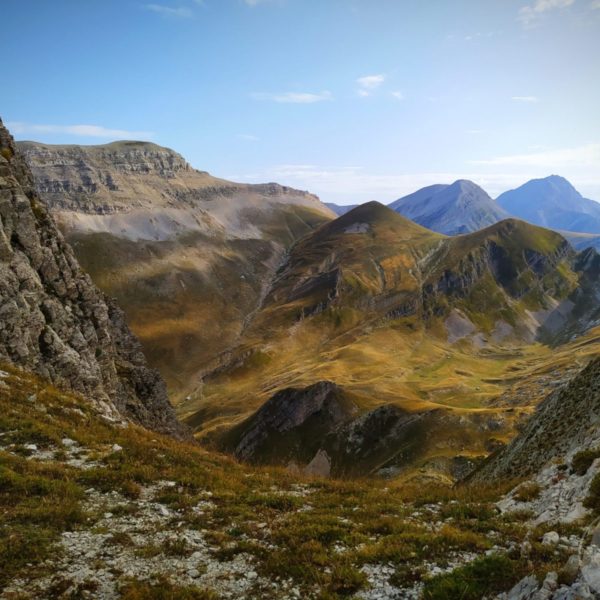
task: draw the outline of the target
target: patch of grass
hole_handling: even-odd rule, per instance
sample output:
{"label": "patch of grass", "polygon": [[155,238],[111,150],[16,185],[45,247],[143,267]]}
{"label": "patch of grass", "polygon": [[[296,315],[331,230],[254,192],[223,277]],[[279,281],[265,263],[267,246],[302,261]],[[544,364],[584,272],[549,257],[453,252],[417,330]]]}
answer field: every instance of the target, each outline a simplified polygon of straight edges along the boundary
{"label": "patch of grass", "polygon": [[367,575],[360,571],[350,564],[345,563],[335,565],[332,571],[327,589],[332,593],[343,596],[348,596],[354,594],[366,585],[367,581]]}
{"label": "patch of grass", "polygon": [[595,513],[600,513],[600,474],[597,474],[589,485],[588,494],[583,503],[585,507],[594,510]]}
{"label": "patch of grass", "polygon": [[540,485],[534,482],[530,482],[520,485],[513,495],[514,499],[520,502],[529,502],[538,498],[541,492],[541,488]]}
{"label": "patch of grass", "polygon": [[169,538],[164,541],[162,545],[162,549],[164,553],[169,556],[173,556],[186,557],[192,554],[192,550],[186,540],[182,538]]}
{"label": "patch of grass", "polygon": [[600,457],[600,448],[582,450],[574,455],[571,464],[573,471],[579,475],[584,475],[588,470],[596,459]]}
{"label": "patch of grass", "polygon": [[126,532],[113,532],[110,536],[105,542],[105,544],[110,546],[115,545],[126,547],[131,547],[135,545],[130,535]]}
{"label": "patch of grass", "polygon": [[13,156],[13,152],[11,148],[9,147],[3,147],[1,148],[0,149],[0,155],[4,157],[6,160],[10,161],[10,160]]}
{"label": "patch of grass", "polygon": [[136,581],[132,581],[123,586],[120,592],[122,600],[218,600],[219,596],[213,591],[190,586],[181,586],[173,584],[166,578],[159,578],[156,582]]}
{"label": "patch of grass", "polygon": [[425,582],[423,593],[424,600],[479,600],[487,595],[508,589],[521,578],[524,571],[522,566],[504,555],[497,554],[480,558],[465,566],[454,570],[452,572],[434,577]]}

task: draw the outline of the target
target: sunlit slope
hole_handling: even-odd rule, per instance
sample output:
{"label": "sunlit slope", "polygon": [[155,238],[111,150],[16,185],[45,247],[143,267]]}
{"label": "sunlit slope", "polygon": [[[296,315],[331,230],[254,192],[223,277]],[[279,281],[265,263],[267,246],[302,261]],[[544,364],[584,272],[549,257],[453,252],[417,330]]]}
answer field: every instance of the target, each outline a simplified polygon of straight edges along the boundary
{"label": "sunlit slope", "polygon": [[558,356],[534,339],[553,309],[576,288],[579,275],[574,269],[574,253],[559,234],[512,219],[473,234],[451,238],[430,232],[377,203],[368,203],[325,225],[296,244],[239,346],[231,355],[229,364],[206,380],[201,393],[183,405],[180,411],[203,438],[215,440],[233,424],[242,422],[278,391],[291,387],[305,387],[322,380],[330,380],[355,397],[359,411],[366,412],[390,403],[414,414],[441,409],[446,417],[435,423],[435,435],[429,435],[419,459],[425,462],[459,453],[483,455],[489,451],[491,441],[506,441],[512,436],[516,422],[530,411],[538,395],[544,393],[546,382],[518,403],[496,401],[524,376]]}

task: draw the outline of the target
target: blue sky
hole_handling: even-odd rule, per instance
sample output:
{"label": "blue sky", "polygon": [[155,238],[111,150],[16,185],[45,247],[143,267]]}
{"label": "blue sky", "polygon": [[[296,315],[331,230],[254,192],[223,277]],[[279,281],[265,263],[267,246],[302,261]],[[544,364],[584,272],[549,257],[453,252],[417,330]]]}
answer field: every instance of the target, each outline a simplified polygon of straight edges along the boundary
{"label": "blue sky", "polygon": [[0,0],[3,29],[3,87],[0,114],[18,139],[34,139],[50,143],[100,144],[119,138],[148,139],[179,151],[196,167],[222,177],[250,182],[274,181],[313,191],[325,201],[349,203],[375,199],[387,202],[428,184],[470,177],[494,196],[531,178],[557,173],[569,178],[584,195],[600,201],[600,0],[151,0]]}

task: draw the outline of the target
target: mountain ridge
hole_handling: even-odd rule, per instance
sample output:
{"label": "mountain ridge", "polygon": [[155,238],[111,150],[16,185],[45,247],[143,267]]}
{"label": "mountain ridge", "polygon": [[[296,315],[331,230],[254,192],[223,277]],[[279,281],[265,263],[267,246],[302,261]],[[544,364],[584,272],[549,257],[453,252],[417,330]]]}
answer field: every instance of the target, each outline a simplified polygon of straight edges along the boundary
{"label": "mountain ridge", "polygon": [[600,203],[583,197],[567,179],[557,175],[551,175],[547,177],[531,180],[516,188],[503,193],[496,200],[504,209],[518,217],[538,225],[578,233],[600,233]]}
{"label": "mountain ridge", "polygon": [[82,264],[102,290],[119,301],[142,343],[151,365],[160,369],[175,403],[199,387],[201,374],[219,364],[221,354],[234,345],[249,316],[259,305],[272,276],[295,240],[335,215],[312,194],[272,183],[251,185],[225,181],[192,168],[182,156],[172,150],[147,142],[117,142],[100,146],[20,144],[34,175],[35,185]]}
{"label": "mountain ridge", "polygon": [[454,235],[472,232],[509,216],[481,187],[469,180],[458,180],[450,184],[436,184],[428,186],[389,204],[389,207],[423,226],[438,232],[450,235]]}

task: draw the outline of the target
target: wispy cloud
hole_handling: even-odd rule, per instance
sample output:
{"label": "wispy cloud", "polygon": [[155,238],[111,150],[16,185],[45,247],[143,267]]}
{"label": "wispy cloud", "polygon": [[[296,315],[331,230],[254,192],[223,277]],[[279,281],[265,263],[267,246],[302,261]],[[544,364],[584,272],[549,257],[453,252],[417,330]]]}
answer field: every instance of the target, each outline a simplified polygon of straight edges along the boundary
{"label": "wispy cloud", "polygon": [[147,139],[153,137],[155,133],[148,131],[136,131],[106,128],[102,126],[81,124],[82,125],[64,125],[34,124],[23,122],[9,122],[7,125],[11,132],[18,135],[29,134],[61,134],[85,137],[112,139]]}
{"label": "wispy cloud", "polygon": [[[275,181],[300,189],[305,189],[317,194],[324,200],[347,204],[375,199],[381,202],[389,202],[423,187],[436,183],[450,183],[459,179],[469,179],[480,185],[494,197],[507,190],[515,188],[531,179],[546,176],[553,172],[557,172],[571,180],[579,190],[600,201],[600,172],[594,168],[600,156],[600,144],[595,144],[591,150],[582,148],[555,152],[552,156],[539,152],[537,156],[527,155],[512,157],[503,157],[489,161],[474,161],[465,170],[451,171],[416,172],[400,174],[373,172],[358,166],[326,166],[310,164],[280,164],[251,173],[238,173],[227,177],[234,180],[254,182]],[[590,164],[581,165],[578,161],[583,160]]]}
{"label": "wispy cloud", "polygon": [[484,165],[504,165],[533,167],[556,168],[560,169],[567,166],[588,167],[594,166],[600,164],[600,143],[592,143],[577,147],[549,150],[538,152],[501,156],[484,160],[476,160],[470,161],[471,164]]}
{"label": "wispy cloud", "polygon": [[530,27],[536,24],[537,21],[543,14],[553,10],[565,8],[574,4],[575,0],[535,0],[532,4],[526,5],[521,8],[518,13],[518,20],[526,27]]}
{"label": "wispy cloud", "polygon": [[590,4],[589,6],[591,10],[596,10],[600,9],[600,0],[593,0]]}
{"label": "wispy cloud", "polygon": [[535,96],[513,96],[511,99],[514,101],[528,103],[537,103],[539,102],[539,98]]}
{"label": "wispy cloud", "polygon": [[400,101],[405,99],[405,96],[403,92],[399,91],[394,91],[390,93],[394,98]]}
{"label": "wispy cloud", "polygon": [[273,93],[253,93],[252,96],[255,100],[270,101],[280,103],[309,104],[325,101],[329,101],[333,100],[333,95],[328,91],[323,91],[319,93],[297,92]]}
{"label": "wispy cloud", "polygon": [[[166,17],[188,19],[193,18],[194,14],[190,8],[182,6],[178,7],[172,7],[159,4],[144,4],[145,9],[156,13]],[[196,4],[201,4],[201,2],[196,2]]]}
{"label": "wispy cloud", "polygon": [[260,138],[254,135],[250,134],[238,134],[238,138],[245,141],[251,142],[255,142],[260,140]]}
{"label": "wispy cloud", "polygon": [[475,172],[471,169],[460,172],[435,172],[396,174],[370,172],[358,166],[323,166],[303,164],[285,164],[271,167],[258,173],[229,175],[234,180],[257,182],[266,181],[277,181],[296,188],[309,190],[319,195],[323,200],[344,203],[362,202],[374,199],[386,203],[434,183],[451,183],[459,179],[469,179],[475,181],[494,196],[502,192],[515,187],[536,176],[536,172],[526,173],[487,173]]}
{"label": "wispy cloud", "polygon": [[358,85],[358,94],[363,97],[369,96],[379,87],[383,84],[386,78],[384,74],[376,74],[361,77],[356,80],[356,82]]}
{"label": "wispy cloud", "polygon": [[256,6],[260,4],[265,4],[269,2],[273,2],[275,0],[243,0],[245,4],[252,7]]}

